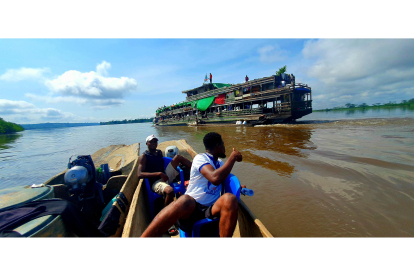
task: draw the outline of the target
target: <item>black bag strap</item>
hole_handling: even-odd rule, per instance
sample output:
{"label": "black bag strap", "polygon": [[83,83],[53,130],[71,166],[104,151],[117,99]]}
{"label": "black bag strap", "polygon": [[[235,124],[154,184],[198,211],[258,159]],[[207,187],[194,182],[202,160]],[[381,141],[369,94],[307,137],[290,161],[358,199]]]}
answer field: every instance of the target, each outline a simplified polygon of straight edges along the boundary
{"label": "black bag strap", "polygon": [[65,222],[78,237],[103,237],[102,233],[90,222],[85,217],[76,206],[66,200],[58,199],[47,199],[45,200],[41,200],[25,203],[17,208],[9,207],[11,208],[6,208],[0,211],[0,236],[7,236],[7,233],[20,226],[30,221],[43,216],[50,215],[60,215]]}

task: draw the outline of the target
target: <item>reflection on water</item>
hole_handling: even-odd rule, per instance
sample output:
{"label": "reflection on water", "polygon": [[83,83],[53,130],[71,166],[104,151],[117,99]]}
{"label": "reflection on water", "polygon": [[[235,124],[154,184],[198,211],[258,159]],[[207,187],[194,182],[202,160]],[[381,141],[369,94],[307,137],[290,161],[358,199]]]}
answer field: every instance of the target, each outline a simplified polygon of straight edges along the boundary
{"label": "reflection on water", "polygon": [[[50,130],[31,130],[10,138],[4,138],[0,144],[0,189],[12,186],[40,183],[65,169],[69,156],[76,154],[91,154],[97,150],[112,144],[124,144],[141,143],[141,153],[145,148],[145,138],[152,133],[158,136],[160,141],[184,139],[199,153],[205,151],[202,140],[205,134],[211,131],[219,132],[224,139],[227,155],[234,148],[243,153],[243,162],[236,163],[232,171],[242,183],[255,191],[254,197],[243,197],[243,200],[274,236],[317,237],[414,236],[414,181],[414,117],[400,109],[375,113],[372,109],[365,113],[373,118],[361,118],[362,113],[347,114],[343,113],[311,114],[295,124],[284,124],[256,127],[221,125],[213,125],[193,127],[153,127],[149,124],[138,124],[82,127]],[[387,118],[387,112],[400,112],[401,118]]]}
{"label": "reflection on water", "polygon": [[[213,126],[207,125],[206,126],[190,127],[161,127],[157,128],[158,134],[163,137],[172,135],[174,131],[176,136],[181,136],[190,138],[189,142],[197,152],[204,152],[202,141],[205,134],[212,131],[220,133],[225,143],[226,150],[226,154],[229,155],[233,148],[242,152],[243,156],[243,162],[251,163],[258,166],[274,171],[281,175],[289,177],[294,171],[295,166],[289,162],[284,160],[288,156],[296,156],[302,158],[307,158],[310,150],[316,149],[316,146],[310,141],[312,134],[312,127],[299,127],[282,125],[278,128],[274,127],[256,127],[225,125],[217,125]],[[190,137],[183,134],[189,132],[194,134]]]}
{"label": "reflection on water", "polygon": [[291,128],[287,127],[277,128],[263,128],[241,127],[236,127],[236,136],[232,132],[230,127],[229,131],[220,132],[224,140],[232,148],[243,150],[244,161],[275,171],[280,175],[289,176],[294,172],[294,165],[283,160],[283,155],[294,156],[305,158],[310,154],[306,151],[303,151],[303,149],[311,150],[316,148],[310,140],[312,133],[312,129],[308,128]]}
{"label": "reflection on water", "polygon": [[23,135],[20,133],[17,134],[12,134],[0,135],[0,149],[9,149],[13,143],[14,142]]}

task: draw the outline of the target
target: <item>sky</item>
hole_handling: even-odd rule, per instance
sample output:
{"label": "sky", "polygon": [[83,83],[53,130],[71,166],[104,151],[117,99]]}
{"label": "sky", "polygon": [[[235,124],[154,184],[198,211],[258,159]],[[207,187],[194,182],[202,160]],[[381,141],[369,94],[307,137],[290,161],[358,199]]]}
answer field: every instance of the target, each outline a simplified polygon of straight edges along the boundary
{"label": "sky", "polygon": [[186,99],[182,91],[202,85],[206,74],[213,73],[213,82],[242,83],[247,74],[251,80],[273,75],[281,67],[287,64],[287,72],[295,75],[297,83],[305,83],[312,88],[313,109],[318,109],[342,106],[347,103],[362,104],[384,103],[414,98],[414,39],[409,39],[0,39],[0,116],[6,120],[22,124],[52,122],[95,122],[152,117],[159,106],[173,104]]}

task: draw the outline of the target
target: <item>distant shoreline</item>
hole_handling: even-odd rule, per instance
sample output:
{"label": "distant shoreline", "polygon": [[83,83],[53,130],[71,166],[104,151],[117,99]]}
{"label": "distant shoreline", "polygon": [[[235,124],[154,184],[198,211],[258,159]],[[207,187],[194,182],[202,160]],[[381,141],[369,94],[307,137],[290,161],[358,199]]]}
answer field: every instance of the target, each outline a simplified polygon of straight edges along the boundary
{"label": "distant shoreline", "polygon": [[73,127],[88,126],[92,126],[99,125],[99,123],[42,123],[38,124],[21,124],[21,125],[25,130],[38,129],[45,129],[58,128]]}
{"label": "distant shoreline", "polygon": [[24,129],[21,125],[6,121],[2,118],[0,118],[0,134],[12,134],[23,131]]}
{"label": "distant shoreline", "polygon": [[315,110],[311,111],[313,112],[319,112],[340,111],[360,110],[373,109],[384,109],[399,108],[403,108],[414,109],[414,102],[412,98],[411,100],[403,103],[396,103],[378,104],[370,106],[366,105],[358,106],[351,104],[351,106],[349,107],[338,107]]}
{"label": "distant shoreline", "polygon": [[154,118],[143,118],[145,119],[141,119],[127,120],[126,119],[121,121],[116,120],[114,121],[104,122],[100,122],[100,125],[107,125],[122,124],[139,123],[152,122]]}
{"label": "distant shoreline", "polygon": [[134,120],[112,121],[108,122],[92,123],[50,123],[28,124],[21,124],[21,126],[25,129],[23,130],[42,129],[49,129],[60,128],[75,127],[92,126],[109,125],[122,124],[137,123],[152,122],[153,118],[149,119],[138,119]]}

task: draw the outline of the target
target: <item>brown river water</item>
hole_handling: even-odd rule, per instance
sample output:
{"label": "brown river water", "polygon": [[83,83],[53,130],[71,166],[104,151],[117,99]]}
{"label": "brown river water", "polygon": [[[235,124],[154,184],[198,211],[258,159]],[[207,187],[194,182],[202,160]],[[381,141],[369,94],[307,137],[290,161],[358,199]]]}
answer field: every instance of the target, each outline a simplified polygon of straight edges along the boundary
{"label": "brown river water", "polygon": [[325,122],[321,121],[295,124],[256,127],[234,126],[215,126],[164,128],[159,133],[168,137],[170,131],[188,132],[192,133],[190,143],[197,152],[203,152],[202,138],[206,132],[214,131],[221,134],[225,143],[227,155],[233,147],[243,153],[243,162],[236,164],[233,170],[242,183],[255,191],[254,197],[241,197],[273,235],[282,237],[414,237],[414,118],[396,118],[394,119],[362,119]]}
{"label": "brown river water", "polygon": [[124,144],[141,143],[141,153],[145,148],[145,137],[151,134],[158,136],[161,142],[174,139],[185,139],[199,153],[204,151],[202,140],[206,132],[215,131],[222,135],[228,155],[235,148],[243,154],[243,162],[236,163],[233,172],[242,183],[255,191],[254,197],[241,196],[243,200],[274,236],[279,237],[414,237],[414,113],[395,114],[398,118],[389,118],[391,114],[378,114],[386,118],[360,118],[354,115],[336,115],[332,113],[319,115],[315,112],[296,124],[251,127],[230,125],[189,127],[153,127],[149,124],[110,125],[40,130],[29,130],[19,134],[0,137],[0,189],[14,186],[41,183],[65,169],[70,156],[74,154],[89,154],[112,144]]}

